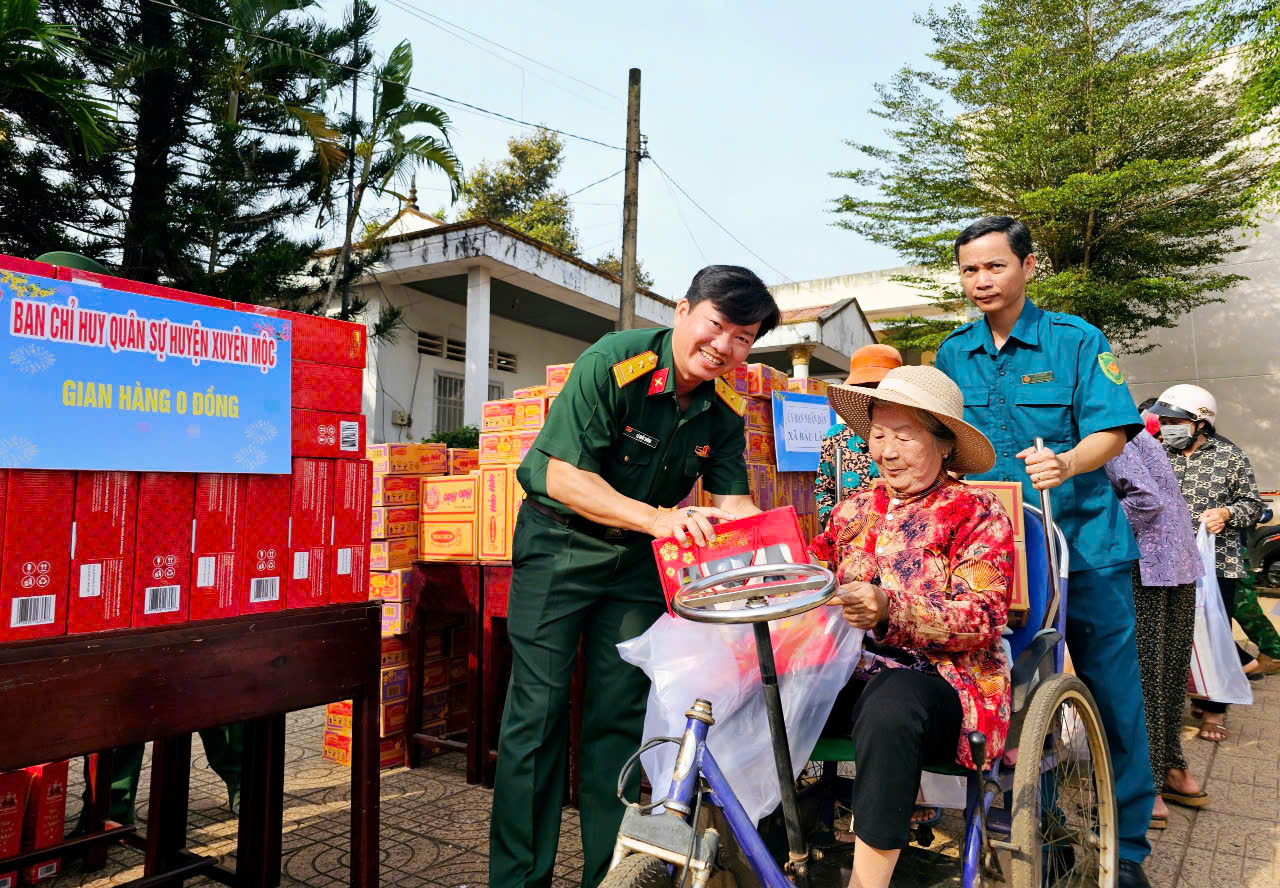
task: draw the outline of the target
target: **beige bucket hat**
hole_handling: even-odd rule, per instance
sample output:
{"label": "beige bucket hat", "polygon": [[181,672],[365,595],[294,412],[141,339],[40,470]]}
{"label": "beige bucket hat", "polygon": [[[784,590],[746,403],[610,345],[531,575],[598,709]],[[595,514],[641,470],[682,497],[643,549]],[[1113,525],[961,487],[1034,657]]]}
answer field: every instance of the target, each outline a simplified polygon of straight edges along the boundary
{"label": "beige bucket hat", "polygon": [[989,440],[976,428],[963,420],[964,405],[962,391],[950,378],[934,367],[918,366],[903,366],[888,371],[876,389],[844,385],[828,386],[829,403],[853,431],[865,440],[869,438],[870,420],[869,408],[872,402],[891,403],[919,409],[931,414],[950,429],[956,436],[955,454],[947,469],[960,474],[979,474],[990,470],[995,462],[995,451]]}

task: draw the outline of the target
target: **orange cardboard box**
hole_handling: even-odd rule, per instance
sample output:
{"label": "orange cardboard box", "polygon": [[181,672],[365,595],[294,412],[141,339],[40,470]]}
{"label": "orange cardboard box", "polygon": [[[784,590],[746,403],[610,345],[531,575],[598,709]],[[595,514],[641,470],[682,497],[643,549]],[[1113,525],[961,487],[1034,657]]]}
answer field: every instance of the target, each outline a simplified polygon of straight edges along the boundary
{"label": "orange cardboard box", "polygon": [[747,447],[745,453],[745,459],[748,464],[765,465],[774,465],[776,461],[775,454],[775,439],[773,434],[760,431],[746,431],[746,438]]}
{"label": "orange cardboard box", "polygon": [[1019,482],[1001,481],[982,481],[975,480],[964,482],[972,486],[989,490],[995,494],[1009,516],[1013,525],[1014,538],[1019,541],[1025,539],[1025,528],[1023,506],[1022,486]]}
{"label": "orange cardboard box", "polygon": [[789,378],[787,390],[796,393],[820,395],[825,396],[827,393],[827,383],[822,380],[810,377],[805,378]]}
{"label": "orange cardboard box", "polygon": [[421,481],[426,475],[390,475],[383,473],[377,473],[376,466],[373,481],[373,506],[417,506]]}
{"label": "orange cardboard box", "polygon": [[473,516],[477,508],[477,475],[464,476],[446,476],[423,479],[419,510],[421,521],[434,520],[438,517],[449,516]]}
{"label": "orange cardboard box", "polygon": [[516,400],[530,398],[546,398],[548,394],[546,385],[536,385],[527,387],[519,388],[513,391],[512,398]]}
{"label": "orange cardboard box", "polygon": [[459,475],[466,474],[479,468],[479,448],[449,448],[448,453],[449,475]]}
{"label": "orange cardboard box", "polygon": [[448,447],[442,443],[421,443],[417,444],[385,444],[371,445],[366,448],[366,458],[373,462],[374,473],[397,475],[402,474],[442,475],[448,472]]}
{"label": "orange cardboard box", "polygon": [[[326,730],[323,736],[323,758],[349,767],[352,763],[352,737]],[[404,764],[405,754],[405,737],[399,736],[380,740],[379,765],[382,770],[398,767]]]}
{"label": "orange cardboard box", "polygon": [[473,514],[469,516],[444,516],[420,522],[419,551],[423,560],[474,560],[477,556],[477,517]]}
{"label": "orange cardboard box", "polygon": [[390,668],[400,666],[408,667],[410,661],[407,642],[401,639],[384,639],[381,644],[381,668]]}
{"label": "orange cardboard box", "polygon": [[370,569],[376,571],[389,571],[411,567],[414,561],[418,560],[418,539],[414,537],[403,537],[390,540],[373,540],[370,545]]}
{"label": "orange cardboard box", "polygon": [[771,398],[774,391],[786,391],[788,386],[788,378],[786,374],[773,368],[767,364],[756,363],[746,365],[747,396],[753,398]]}
{"label": "orange cardboard box", "polygon": [[402,602],[413,608],[423,587],[424,575],[413,568],[371,573],[369,583],[369,599]]}
{"label": "orange cardboard box", "polygon": [[502,431],[509,431],[515,428],[515,421],[516,405],[514,399],[504,399],[484,402],[482,406],[482,416],[481,431],[485,432]]}
{"label": "orange cardboard box", "polygon": [[418,506],[374,507],[371,512],[371,527],[370,538],[375,539],[385,539],[417,535],[418,528]]}
{"label": "orange cardboard box", "polygon": [[479,471],[480,504],[478,555],[481,560],[510,560],[515,513],[514,509],[515,503],[512,487],[516,485],[514,466],[486,466]]}
{"label": "orange cardboard box", "polygon": [[423,665],[421,694],[425,695],[447,689],[449,684],[449,661],[443,660]]}
{"label": "orange cardboard box", "polygon": [[383,602],[382,607],[382,616],[381,635],[384,640],[409,632],[411,615],[406,604],[402,602]]}
{"label": "orange cardboard box", "polygon": [[546,369],[546,393],[548,397],[556,395],[563,390],[571,371],[573,363],[565,364],[548,365]]}
{"label": "orange cardboard box", "polygon": [[724,373],[721,378],[737,393],[744,396],[748,395],[747,364],[737,366],[734,370]]}
{"label": "orange cardboard box", "polygon": [[547,410],[547,402],[545,398],[527,398],[514,400],[515,410],[513,428],[517,430],[525,429],[530,430],[541,429],[545,422]]}
{"label": "orange cardboard box", "polygon": [[538,434],[538,430],[524,430],[511,432],[480,433],[480,457],[479,462],[481,466],[499,464],[518,464],[532,447]]}
{"label": "orange cardboard box", "polygon": [[744,415],[744,424],[746,429],[764,431],[772,433],[774,428],[773,417],[772,400],[747,399],[747,409]]}

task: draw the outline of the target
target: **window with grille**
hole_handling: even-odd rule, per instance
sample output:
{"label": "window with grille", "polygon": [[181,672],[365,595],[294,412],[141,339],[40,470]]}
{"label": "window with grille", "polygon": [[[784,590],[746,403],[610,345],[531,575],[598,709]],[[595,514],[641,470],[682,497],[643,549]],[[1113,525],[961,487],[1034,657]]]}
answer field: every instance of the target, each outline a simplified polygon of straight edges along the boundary
{"label": "window with grille", "polygon": [[[455,431],[464,424],[465,406],[465,383],[463,377],[450,374],[437,372],[435,379],[435,423],[433,429],[436,433],[446,433]],[[490,382],[488,386],[487,400],[497,400],[503,398],[503,385]]]}
{"label": "window with grille", "polygon": [[[466,356],[466,341],[424,331],[418,331],[417,336],[418,353],[425,355],[442,358],[452,361],[465,362]],[[518,372],[518,357],[513,353],[490,348],[488,366],[492,370],[500,370],[513,373]]]}

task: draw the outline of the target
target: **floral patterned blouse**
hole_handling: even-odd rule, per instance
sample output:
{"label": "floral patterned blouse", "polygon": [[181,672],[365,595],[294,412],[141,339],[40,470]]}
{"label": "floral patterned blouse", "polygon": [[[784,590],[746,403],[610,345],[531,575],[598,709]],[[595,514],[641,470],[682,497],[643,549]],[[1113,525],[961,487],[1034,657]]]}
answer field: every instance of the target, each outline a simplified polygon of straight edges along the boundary
{"label": "floral patterned blouse", "polygon": [[[879,476],[879,471],[869,455],[866,442],[849,427],[843,423],[836,423],[825,433],[821,446],[819,466],[814,488],[817,507],[818,527],[825,528],[832,511],[838,502],[866,487]],[[841,487],[837,493],[835,477],[836,471],[835,467],[837,452],[841,457]]]}
{"label": "floral patterned blouse", "polygon": [[965,736],[976,729],[986,734],[990,759],[1003,753],[1011,715],[1010,665],[1001,639],[1010,601],[1014,546],[1012,523],[993,493],[949,479],[941,487],[919,500],[900,504],[880,482],[835,506],[827,529],[815,538],[809,550],[836,572],[840,584],[859,581],[878,583],[887,594],[889,610],[888,629],[879,628],[876,640],[924,657],[956,691],[963,709],[963,727],[957,741],[957,759],[964,767],[974,767]]}

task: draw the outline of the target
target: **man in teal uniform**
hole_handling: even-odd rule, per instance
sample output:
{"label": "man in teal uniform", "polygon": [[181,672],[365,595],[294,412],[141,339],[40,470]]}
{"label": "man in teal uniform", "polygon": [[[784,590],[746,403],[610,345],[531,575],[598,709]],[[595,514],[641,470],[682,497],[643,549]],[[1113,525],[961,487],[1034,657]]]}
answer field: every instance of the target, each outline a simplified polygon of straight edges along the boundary
{"label": "man in teal uniform", "polygon": [[[513,654],[511,680],[501,727],[490,839],[490,886],[550,886],[558,843],[567,763],[568,693],[580,644],[586,660],[579,791],[584,862],[582,886],[592,888],[605,876],[623,811],[615,793],[619,771],[640,743],[649,682],[642,671],[621,661],[615,645],[643,633],[665,609],[651,541],[670,536],[703,544],[713,533],[709,518],[743,517],[759,511],[751,500],[744,460],[744,400],[719,377],[744,362],[754,341],[779,323],[779,309],[759,278],[745,268],[712,265],[699,272],[676,309],[674,329],[642,329],[608,334],[580,355],[517,476],[528,496],[516,521],[508,625]],[[673,510],[701,477],[715,507]],[[638,772],[627,789],[630,799],[638,794]]]}
{"label": "man in teal uniform", "polygon": [[[1053,515],[1067,537],[1069,557],[1067,640],[1076,672],[1094,694],[1102,716],[1116,775],[1121,888],[1147,887],[1141,864],[1151,850],[1146,838],[1154,797],[1136,642],[1130,570],[1138,554],[1133,534],[1102,468],[1143,426],[1119,366],[1102,332],[1077,316],[1043,311],[1025,298],[1025,288],[1037,265],[1026,225],[1009,217],[989,217],[971,224],[955,241],[955,253],[965,294],[985,316],[954,331],[939,348],[936,365],[963,388],[966,419],[988,435],[998,453],[995,468],[980,478],[1021,482],[1027,502],[1039,505],[1039,491],[1052,488]],[[1036,436],[1044,439],[1045,451],[1031,447]]]}

